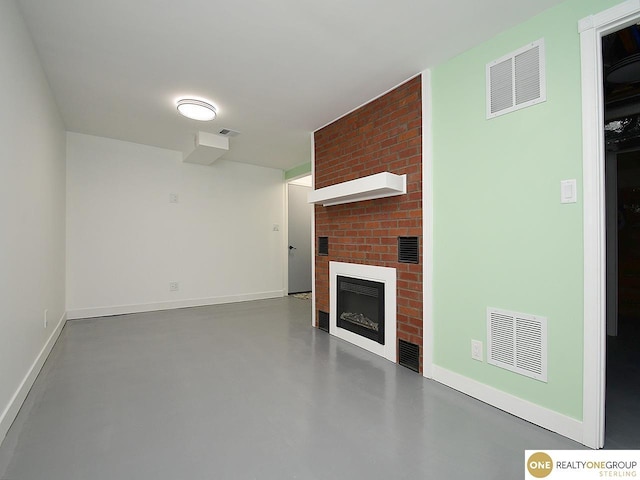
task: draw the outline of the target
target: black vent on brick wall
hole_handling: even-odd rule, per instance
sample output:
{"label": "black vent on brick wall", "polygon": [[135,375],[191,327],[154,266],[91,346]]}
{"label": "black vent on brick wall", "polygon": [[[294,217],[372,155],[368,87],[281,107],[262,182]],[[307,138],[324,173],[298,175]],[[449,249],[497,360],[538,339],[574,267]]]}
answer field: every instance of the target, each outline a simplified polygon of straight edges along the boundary
{"label": "black vent on brick wall", "polygon": [[419,372],[419,346],[403,340],[399,339],[399,364],[408,368],[416,372]]}
{"label": "black vent on brick wall", "polygon": [[329,331],[329,313],[327,312],[322,311],[318,311],[318,328],[328,333]]}
{"label": "black vent on brick wall", "polygon": [[419,263],[419,241],[418,237],[398,237],[398,262],[403,263],[412,263],[416,264]]}
{"label": "black vent on brick wall", "polygon": [[318,237],[318,255],[328,255],[329,253],[329,244],[328,237]]}

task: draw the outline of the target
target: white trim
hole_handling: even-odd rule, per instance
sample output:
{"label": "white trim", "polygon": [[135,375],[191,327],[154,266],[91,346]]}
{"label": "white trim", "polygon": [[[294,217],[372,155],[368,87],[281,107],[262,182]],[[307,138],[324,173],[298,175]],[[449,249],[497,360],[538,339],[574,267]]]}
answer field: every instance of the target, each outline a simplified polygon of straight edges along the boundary
{"label": "white trim", "polygon": [[[315,232],[316,228],[315,219],[315,205],[312,210],[311,235],[312,269],[312,296],[311,303],[312,307],[311,318],[311,323],[312,327],[315,327],[316,321],[316,261],[315,238]],[[314,133],[310,133],[311,164],[312,188],[315,189],[315,138]]]}
{"label": "white trim", "polygon": [[433,365],[433,379],[439,382],[506,412],[554,432],[579,442],[582,441],[583,425],[580,421],[509,394],[441,367]]}
{"label": "white trim", "polygon": [[636,15],[640,9],[640,0],[628,0],[599,13],[581,19],[578,24],[579,34],[587,30],[596,28],[600,30],[606,30],[615,31],[626,22],[632,22],[633,18],[628,18]]}
{"label": "white trim", "polygon": [[[397,306],[397,273],[395,268],[329,261],[329,294],[330,300],[329,315],[329,332],[333,335],[396,363],[397,359],[397,348],[396,344],[397,330],[397,320],[396,316]],[[374,341],[337,326],[337,314],[336,310],[337,300],[337,275],[346,276],[384,283],[384,304],[385,344],[382,345]]]}
{"label": "white trim", "polygon": [[97,307],[91,308],[76,309],[67,311],[67,316],[68,320],[77,319],[108,316],[175,309],[181,308],[222,304],[276,298],[285,296],[284,290],[273,291],[213,297],[181,300],[139,304]]}
{"label": "white trim", "polygon": [[[336,118],[319,127],[312,132],[314,133],[339,120],[356,111],[374,101],[378,99],[391,92],[402,85],[417,77],[421,73],[418,73],[406,79],[394,86],[376,96],[357,106]],[[313,163],[312,166],[313,169]]]}
{"label": "white trim", "polygon": [[66,313],[63,313],[57,324],[28,371],[6,407],[0,416],[0,444],[3,441],[9,429],[16,417],[29,392],[65,325],[67,318]]}
{"label": "white trim", "polygon": [[606,301],[605,234],[604,141],[601,36],[633,22],[640,14],[640,0],[629,0],[603,12],[584,18],[578,23],[581,51],[583,159],[584,245],[584,313],[583,362],[583,426],[582,443],[593,448],[601,448],[604,444],[605,379]]}
{"label": "white trim", "polygon": [[434,336],[433,311],[433,219],[434,212],[433,203],[433,123],[431,70],[422,71],[422,196],[423,218],[423,328],[423,375],[427,378],[432,378]]}

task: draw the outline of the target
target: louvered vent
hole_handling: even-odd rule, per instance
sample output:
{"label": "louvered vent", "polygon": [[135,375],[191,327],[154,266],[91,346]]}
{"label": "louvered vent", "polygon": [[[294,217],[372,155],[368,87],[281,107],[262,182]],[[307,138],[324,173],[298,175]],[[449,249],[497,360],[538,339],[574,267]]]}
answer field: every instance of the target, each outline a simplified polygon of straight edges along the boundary
{"label": "louvered vent", "polygon": [[328,237],[318,237],[318,255],[328,255],[329,251],[329,244]]}
{"label": "louvered vent", "polygon": [[329,332],[329,313],[327,312],[322,311],[318,311],[318,328],[326,332]]}
{"label": "louvered vent", "polygon": [[419,346],[403,340],[399,338],[398,343],[398,358],[399,364],[408,368],[414,371],[419,372]]}
{"label": "louvered vent", "polygon": [[398,237],[398,262],[403,263],[419,263],[419,242],[418,237]]}
{"label": "louvered vent", "polygon": [[239,135],[241,133],[227,128],[223,128],[218,131],[218,132],[220,135],[228,137],[234,137]]}
{"label": "louvered vent", "polygon": [[547,381],[547,319],[543,317],[489,308],[487,312],[487,363],[545,382]]}
{"label": "louvered vent", "polygon": [[546,101],[546,88],[544,58],[544,40],[541,39],[486,65],[487,89],[487,119],[491,118]]}

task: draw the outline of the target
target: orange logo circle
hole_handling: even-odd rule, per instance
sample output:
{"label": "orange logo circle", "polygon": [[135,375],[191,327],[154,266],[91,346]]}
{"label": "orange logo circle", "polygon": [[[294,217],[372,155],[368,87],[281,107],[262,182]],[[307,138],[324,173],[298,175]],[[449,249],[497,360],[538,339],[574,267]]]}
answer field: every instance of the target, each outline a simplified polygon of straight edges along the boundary
{"label": "orange logo circle", "polygon": [[527,461],[527,470],[533,477],[538,478],[544,478],[548,476],[551,472],[553,468],[553,462],[550,456],[543,452],[537,452],[532,454]]}

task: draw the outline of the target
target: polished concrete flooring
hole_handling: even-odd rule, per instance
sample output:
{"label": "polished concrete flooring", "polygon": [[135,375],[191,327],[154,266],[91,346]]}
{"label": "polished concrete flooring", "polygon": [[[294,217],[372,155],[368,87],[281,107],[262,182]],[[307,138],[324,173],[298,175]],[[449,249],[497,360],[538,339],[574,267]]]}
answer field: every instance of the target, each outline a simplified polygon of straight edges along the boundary
{"label": "polished concrete flooring", "polygon": [[522,479],[525,449],[580,449],[578,444],[502,412],[318,330],[310,327],[310,301],[293,298],[269,300],[68,322],[0,450],[0,480],[10,480],[332,479]]}

